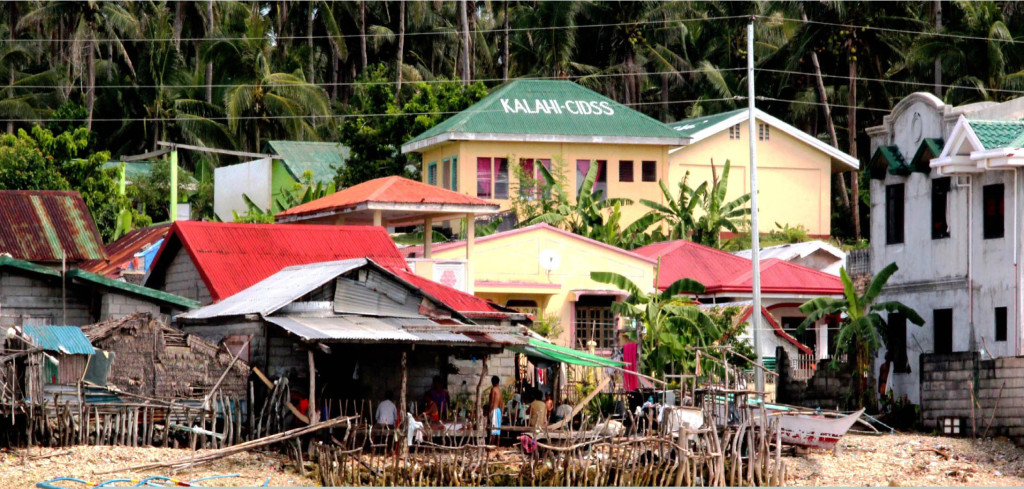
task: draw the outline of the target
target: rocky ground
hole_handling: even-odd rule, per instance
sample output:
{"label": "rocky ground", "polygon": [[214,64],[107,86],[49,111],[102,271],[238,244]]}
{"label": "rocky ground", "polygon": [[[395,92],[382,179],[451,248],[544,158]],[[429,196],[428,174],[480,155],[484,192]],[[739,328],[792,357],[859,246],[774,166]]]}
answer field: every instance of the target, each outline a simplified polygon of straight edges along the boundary
{"label": "rocky ground", "polygon": [[[34,487],[36,483],[56,477],[73,477],[95,483],[116,478],[131,478],[137,480],[149,476],[164,476],[183,481],[188,481],[214,475],[239,474],[239,476],[202,483],[211,486],[261,486],[270,478],[269,486],[317,486],[318,481],[298,474],[296,464],[285,457],[275,453],[254,452],[238,454],[212,463],[172,474],[169,470],[153,470],[142,472],[132,472],[125,469],[130,466],[148,463],[173,461],[195,455],[187,450],[163,448],[89,447],[62,449],[34,448],[30,450],[0,451],[0,489]],[[65,482],[59,486],[71,488],[86,488],[81,483]],[[113,471],[107,474],[99,473]]]}
{"label": "rocky ground", "polygon": [[838,449],[832,453],[819,450],[786,457],[788,476],[787,485],[805,486],[1024,486],[1024,451],[1005,438],[981,440],[939,437],[923,435],[893,435],[871,436],[849,434],[840,441]]}

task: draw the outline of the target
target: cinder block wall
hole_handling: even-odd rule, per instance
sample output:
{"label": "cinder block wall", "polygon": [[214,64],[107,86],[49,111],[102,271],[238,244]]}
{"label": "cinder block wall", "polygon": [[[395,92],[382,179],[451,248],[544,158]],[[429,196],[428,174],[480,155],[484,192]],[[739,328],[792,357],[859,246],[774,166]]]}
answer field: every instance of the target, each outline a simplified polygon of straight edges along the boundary
{"label": "cinder block wall", "polygon": [[[1007,357],[983,361],[975,351],[949,354],[925,354],[920,357],[921,393],[921,405],[922,421],[925,427],[931,429],[940,429],[940,419],[947,417],[961,418],[963,431],[968,434],[975,425],[979,435],[983,433],[988,420],[992,419],[989,435],[1005,435],[1019,443],[1024,442],[1024,357]],[[974,389],[976,403],[973,412],[974,420],[972,424],[972,385]]]}

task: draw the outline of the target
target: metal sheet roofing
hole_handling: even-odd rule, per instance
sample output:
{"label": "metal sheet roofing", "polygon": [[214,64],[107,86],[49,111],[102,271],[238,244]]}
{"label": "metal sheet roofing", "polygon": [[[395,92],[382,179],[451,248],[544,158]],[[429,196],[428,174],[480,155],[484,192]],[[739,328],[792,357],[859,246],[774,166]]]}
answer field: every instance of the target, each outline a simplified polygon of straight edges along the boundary
{"label": "metal sheet roofing", "polygon": [[736,110],[682,120],[677,122],[668,124],[669,127],[676,131],[678,135],[686,137],[691,137],[700,131],[713,126],[732,117],[740,114],[750,109],[738,109]]}
{"label": "metal sheet roofing", "polygon": [[34,326],[28,325],[23,327],[24,334],[29,337],[35,345],[45,350],[67,354],[78,354],[91,355],[95,353],[95,349],[80,328],[75,326]]}
{"label": "metal sheet roofing", "polygon": [[[214,302],[222,300],[261,281],[288,266],[359,258],[368,258],[388,269],[405,269],[406,263],[384,228],[369,226],[216,223],[210,222],[180,221],[174,223],[155,260],[149,275],[163,273],[172,258],[181,247],[187,251],[209,291]],[[153,283],[153,277],[149,276],[146,283]]]}
{"label": "metal sheet roofing", "polygon": [[562,80],[514,80],[498,88],[484,99],[417,136],[402,146],[402,152],[420,151],[435,144],[452,139],[520,140],[525,136],[537,136],[555,142],[561,141],[676,145],[682,143],[682,138],[664,124],[652,118],[574,82]]}
{"label": "metal sheet roofing", "polygon": [[423,205],[437,207],[436,209],[424,209],[425,212],[443,210],[443,206],[478,207],[480,212],[492,212],[498,210],[498,206],[493,203],[444,188],[397,176],[390,176],[367,181],[307,203],[286,210],[276,215],[277,219],[349,209],[368,203]]}
{"label": "metal sheet roofing", "polygon": [[[680,240],[650,245],[634,250],[642,255],[662,258],[657,287],[662,291],[672,283],[682,278],[695,279],[705,285],[705,294],[734,293],[750,293],[752,289],[752,262],[748,259],[688,241]],[[824,272],[778,259],[761,260],[761,293],[809,295],[834,295],[842,293],[843,287],[839,278]]]}
{"label": "metal sheet roofing", "polygon": [[915,153],[910,163],[915,172],[930,173],[930,160],[937,157],[942,153],[944,146],[944,140],[941,138],[924,138]]}
{"label": "metal sheet roofing", "polygon": [[78,192],[59,191],[1,190],[0,195],[0,253],[9,253],[15,258],[36,262],[60,262],[65,252],[68,262],[103,259],[106,257],[101,238],[90,213]]}
{"label": "metal sheet roofing", "polygon": [[127,182],[132,183],[138,182],[140,178],[148,176],[152,171],[156,162],[150,161],[137,161],[131,162],[109,161],[103,164],[103,169],[116,169],[119,175],[121,165],[124,164],[125,168],[125,175]]}
{"label": "metal sheet roofing", "polygon": [[[813,350],[808,346],[803,344],[790,334],[786,332],[771,313],[762,305],[762,316],[770,326],[774,333],[788,342],[794,345],[796,348],[809,355],[813,355]],[[698,307],[704,310],[712,310],[717,308],[734,307],[740,307],[743,312],[736,320],[738,324],[747,322],[752,313],[752,301],[737,301],[737,302],[710,304],[703,304]]]}
{"label": "metal sheet roofing", "polygon": [[349,271],[363,266],[368,263],[366,259],[350,259],[341,261],[309,264],[286,267],[251,286],[216,303],[179,316],[184,319],[204,319],[252,314],[268,315],[284,307],[297,299],[331,281]]}
{"label": "metal sheet roofing", "polygon": [[967,120],[971,129],[986,150],[1008,147],[1020,147],[1024,146],[1024,120]]}
{"label": "metal sheet roofing", "polygon": [[905,176],[909,175],[913,169],[904,159],[897,146],[879,146],[876,150],[869,163],[869,167],[871,178],[878,179],[884,179],[886,174]]}
{"label": "metal sheet roofing", "polygon": [[605,358],[585,352],[564,347],[532,338],[530,338],[527,345],[515,347],[512,350],[529,355],[547,359],[555,362],[592,367],[625,367],[625,363]]}
{"label": "metal sheet roofing", "polygon": [[393,270],[399,277],[417,287],[425,293],[465,316],[471,318],[504,317],[510,314],[517,314],[517,311],[501,307],[489,301],[473,295],[462,292],[458,290],[404,270]]}
{"label": "metal sheet roofing", "polygon": [[130,283],[124,281],[113,279],[78,269],[67,271],[67,276],[78,282],[84,282],[90,285],[98,285],[123,292],[140,296],[145,298],[172,305],[185,309],[191,309],[199,307],[201,304],[197,301],[155,289]]}
{"label": "metal sheet roofing", "polygon": [[171,223],[165,223],[131,231],[121,238],[109,244],[105,248],[107,258],[100,260],[92,260],[79,264],[79,268],[83,270],[112,278],[116,278],[122,268],[134,258],[135,254],[140,252],[147,247],[158,243],[168,233]]}
{"label": "metal sheet roofing", "polygon": [[[761,248],[758,256],[763,260],[775,258],[782,260],[789,261],[807,257],[818,252],[823,252],[835,257],[835,262],[820,270],[838,277],[840,268],[845,266],[846,254],[839,248],[819,240],[779,245]],[[747,249],[732,253],[746,259],[751,259],[751,250]]]}
{"label": "metal sheet roofing", "polygon": [[338,168],[343,168],[350,155],[350,149],[340,143],[328,142],[314,142],[273,140],[266,143],[274,154],[278,155],[287,170],[296,181],[301,181],[305,171],[311,171],[313,175],[313,182],[329,183],[333,181]]}
{"label": "metal sheet roofing", "polygon": [[320,341],[341,340],[345,342],[396,342],[409,343],[418,341],[417,336],[385,321],[380,318],[370,316],[343,315],[320,318],[315,318],[288,316],[269,316],[266,320],[307,341]]}

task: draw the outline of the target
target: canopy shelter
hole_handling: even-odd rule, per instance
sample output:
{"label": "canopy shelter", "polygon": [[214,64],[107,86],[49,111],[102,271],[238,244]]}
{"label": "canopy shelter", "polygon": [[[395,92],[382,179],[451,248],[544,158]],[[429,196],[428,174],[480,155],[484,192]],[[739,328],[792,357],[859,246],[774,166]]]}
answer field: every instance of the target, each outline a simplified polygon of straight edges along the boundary
{"label": "canopy shelter", "polygon": [[625,367],[625,363],[601,357],[596,355],[530,338],[526,345],[512,347],[511,350],[530,356],[542,358],[553,362],[590,367],[602,367],[620,368]]}

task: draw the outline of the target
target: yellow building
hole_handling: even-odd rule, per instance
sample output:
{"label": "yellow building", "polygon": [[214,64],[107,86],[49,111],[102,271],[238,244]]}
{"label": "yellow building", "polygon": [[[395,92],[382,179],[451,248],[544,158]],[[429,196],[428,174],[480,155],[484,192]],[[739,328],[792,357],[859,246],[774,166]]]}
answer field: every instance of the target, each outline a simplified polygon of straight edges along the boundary
{"label": "yellow building", "polygon": [[[550,321],[562,328],[557,343],[584,350],[588,341],[595,340],[598,353],[609,353],[616,345],[617,318],[611,311],[611,302],[625,298],[627,294],[614,286],[593,281],[589,273],[596,271],[611,271],[625,276],[644,289],[653,291],[656,261],[646,257],[564,231],[546,224],[531,226],[475,239],[473,275],[475,295],[533,315],[537,321]],[[465,242],[452,242],[433,246],[434,260],[459,259],[465,256]],[[420,246],[405,252],[411,259],[422,254]]]}
{"label": "yellow building", "polygon": [[[728,158],[732,164],[728,196],[730,200],[749,192],[749,155],[745,109],[667,125],[570,81],[518,80],[506,84],[476,104],[423,133],[401,147],[403,152],[422,154],[422,181],[497,203],[506,211],[519,186],[518,174],[538,176],[537,167],[543,165],[559,174],[566,188],[578,190],[591,164],[599,166],[596,188],[604,190],[606,196],[631,199],[635,204],[622,210],[622,222],[628,224],[649,211],[639,200],[665,201],[657,182],[662,179],[673,194],[688,169],[691,187],[712,179],[711,162],[720,168]],[[776,222],[806,227],[812,236],[830,235],[831,173],[858,169],[858,160],[767,114],[757,110],[760,232],[770,232]]]}
{"label": "yellow building", "polygon": [[[830,235],[831,197],[831,173],[858,170],[859,164],[857,159],[762,111],[755,108],[759,216],[760,233],[772,232],[776,224],[803,225],[811,236],[826,237]],[[719,176],[727,159],[731,164],[726,201],[730,201],[750,192],[748,125],[749,114],[747,108],[705,117],[685,120],[669,125],[686,139],[685,144],[669,151],[668,181],[678,182],[689,172],[689,186],[694,187],[705,181],[712,181],[712,162]]]}
{"label": "yellow building", "polygon": [[[595,188],[605,190],[605,195],[632,199],[657,198],[661,195],[657,181],[666,178],[668,151],[686,141],[663,123],[572,82],[545,80],[517,80],[506,84],[478,103],[421,134],[401,147],[403,153],[416,152],[422,154],[422,178],[424,182],[493,201],[506,211],[520,184],[516,174],[526,173],[536,180],[540,178],[537,167],[542,165],[560,175],[566,188],[579,188],[591,165],[599,167]],[[646,208],[635,205],[623,211],[623,221],[628,223],[646,213]]]}

